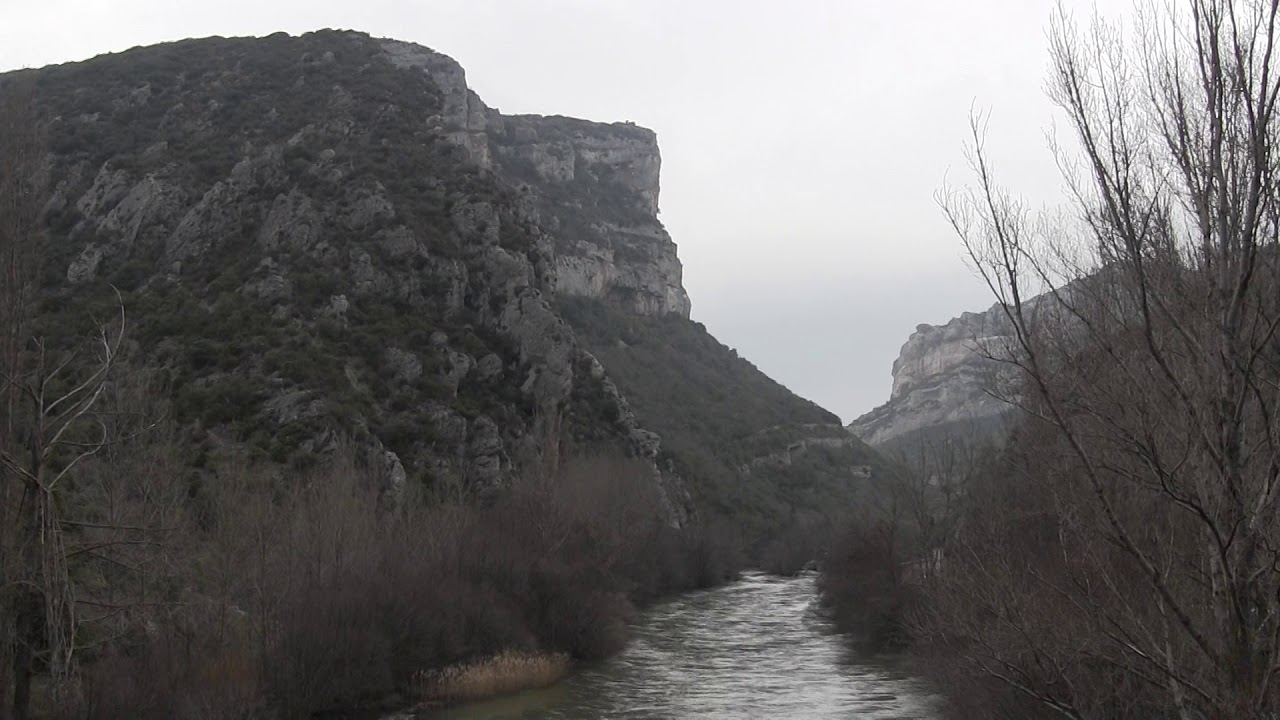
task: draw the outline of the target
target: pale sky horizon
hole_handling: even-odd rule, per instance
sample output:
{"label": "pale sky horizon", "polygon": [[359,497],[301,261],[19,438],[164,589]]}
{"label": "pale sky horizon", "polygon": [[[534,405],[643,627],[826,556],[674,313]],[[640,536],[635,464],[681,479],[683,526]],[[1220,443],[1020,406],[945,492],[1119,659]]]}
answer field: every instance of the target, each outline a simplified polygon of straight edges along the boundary
{"label": "pale sky horizon", "polygon": [[[971,108],[990,112],[989,143],[1002,182],[1040,204],[1057,199],[1060,180],[1046,141],[1056,115],[1043,90],[1048,57],[1045,33],[1055,0],[918,0],[912,3],[823,0],[725,2],[558,0],[365,0],[355,3],[326,0],[226,0],[214,4],[153,0],[0,0],[0,71],[74,61],[138,46],[193,37],[263,35],[340,27],[418,43],[455,57],[467,71],[468,84],[490,105],[505,112],[576,116],[604,122],[628,120],[656,130],[663,157],[661,217],[678,246],[695,320],[779,382],[849,421],[889,399],[891,362],[918,323],[941,324],[965,311],[985,310],[993,300],[963,262],[960,246],[933,199],[944,180],[963,185],[969,177],[963,153]],[[1094,4],[1066,3],[1085,15]]]}

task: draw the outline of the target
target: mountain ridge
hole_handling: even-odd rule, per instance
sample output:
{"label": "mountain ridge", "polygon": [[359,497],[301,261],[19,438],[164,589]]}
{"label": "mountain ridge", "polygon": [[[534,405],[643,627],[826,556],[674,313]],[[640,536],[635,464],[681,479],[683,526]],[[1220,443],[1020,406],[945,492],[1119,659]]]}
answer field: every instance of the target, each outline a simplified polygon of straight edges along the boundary
{"label": "mountain ridge", "polygon": [[[319,461],[341,436],[352,436],[380,457],[392,497],[414,482],[437,492],[493,493],[518,474],[570,451],[604,447],[649,461],[676,523],[685,521],[714,497],[755,516],[761,534],[795,514],[847,506],[866,490],[866,479],[846,468],[885,467],[861,444],[849,445],[811,469],[824,477],[820,489],[792,490],[782,475],[742,471],[754,457],[775,455],[806,436],[799,428],[778,435],[783,448],[748,445],[746,438],[793,415],[811,423],[808,406],[692,323],[675,244],[657,218],[660,157],[654,132],[629,123],[600,123],[558,116],[501,115],[468,87],[461,64],[425,47],[348,31],[322,31],[301,36],[183,41],[7,76],[32,78],[38,107],[50,120],[48,175],[57,180],[42,214],[52,239],[44,268],[42,324],[49,332],[77,325],[85,313],[113,303],[108,284],[121,288],[137,325],[136,351],[174,387],[176,416],[188,427],[221,427],[221,433],[191,432],[198,456],[218,456],[239,448],[266,460],[304,466]],[[611,323],[648,338],[649,366],[627,358],[609,329]],[[683,376],[695,352],[705,368],[682,398],[659,400],[656,389]],[[556,304],[569,298],[601,308],[570,322]],[[764,398],[744,426],[725,421],[751,397]],[[734,380],[709,395],[719,373]]]}

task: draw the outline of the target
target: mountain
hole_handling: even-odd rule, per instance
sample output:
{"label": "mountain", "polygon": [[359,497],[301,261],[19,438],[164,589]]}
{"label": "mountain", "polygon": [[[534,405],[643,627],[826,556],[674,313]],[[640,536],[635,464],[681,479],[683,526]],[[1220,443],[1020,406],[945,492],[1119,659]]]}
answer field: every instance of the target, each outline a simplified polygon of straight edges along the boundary
{"label": "mountain", "polygon": [[171,392],[174,416],[186,430],[194,472],[234,456],[299,467],[317,464],[347,437],[369,450],[381,467],[386,495],[393,502],[411,485],[443,494],[483,497],[569,453],[621,453],[648,461],[674,523],[700,515],[730,520],[758,539],[807,514],[842,512],[856,505],[892,467],[841,428],[835,416],[785,390],[692,321],[675,245],[658,220],[660,156],[654,132],[631,124],[499,113],[472,91],[458,62],[424,47],[353,32],[323,31],[295,37],[189,40],[0,77],[0,87],[29,82],[36,112],[47,119],[49,199],[41,214],[48,231],[41,277],[40,330],[49,337],[76,337],[124,299],[133,363],[160,372]]}
{"label": "mountain", "polygon": [[998,397],[1003,381],[1000,363],[989,358],[990,351],[999,347],[1010,338],[1010,329],[1002,308],[998,304],[981,313],[967,312],[941,326],[920,324],[902,347],[893,365],[893,384],[889,401],[850,422],[848,431],[875,448],[886,451],[905,450],[930,439],[958,435],[983,438],[1000,432],[1011,410],[1010,404]]}

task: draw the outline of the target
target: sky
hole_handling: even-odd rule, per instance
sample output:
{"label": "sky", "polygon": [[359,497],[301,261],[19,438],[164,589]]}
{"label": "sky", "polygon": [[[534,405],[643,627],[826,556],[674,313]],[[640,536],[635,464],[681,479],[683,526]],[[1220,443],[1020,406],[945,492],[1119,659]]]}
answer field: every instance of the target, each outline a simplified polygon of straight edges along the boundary
{"label": "sky", "polygon": [[[941,324],[964,311],[984,310],[993,300],[966,264],[934,198],[944,183],[963,185],[971,179],[964,153],[972,110],[989,112],[988,143],[1001,182],[1040,206],[1058,202],[1060,179],[1047,144],[1057,114],[1043,91],[1048,60],[1046,34],[1054,0],[392,0],[0,0],[0,71],[72,61],[142,45],[191,37],[296,34],[322,28],[356,29],[425,45],[456,58],[466,69],[469,84],[491,106],[509,113],[561,114],[601,121],[629,120],[656,130],[662,154],[660,217],[677,243],[695,320],[779,382],[849,421],[889,399],[893,358],[919,323]],[[1089,13],[1090,3],[1066,1],[1071,12]]]}

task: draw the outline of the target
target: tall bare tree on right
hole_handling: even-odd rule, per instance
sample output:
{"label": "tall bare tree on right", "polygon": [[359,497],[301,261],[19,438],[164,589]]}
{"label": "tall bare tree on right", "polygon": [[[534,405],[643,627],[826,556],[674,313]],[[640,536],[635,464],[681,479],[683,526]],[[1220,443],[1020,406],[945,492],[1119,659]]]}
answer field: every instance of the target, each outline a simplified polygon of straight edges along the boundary
{"label": "tall bare tree on right", "polygon": [[1003,307],[1014,332],[989,355],[1018,370],[1023,386],[1020,402],[1033,419],[1021,436],[1022,458],[1003,466],[1006,490],[1019,492],[1004,512],[981,507],[958,532],[933,594],[939,598],[922,631],[964,657],[964,666],[1051,714],[1072,717],[1175,715],[1186,718],[1274,717],[1280,710],[1280,274],[1279,0],[1173,0],[1143,4],[1128,27],[1096,18],[1082,29],[1061,6],[1050,29],[1050,95],[1063,110],[1077,145],[1055,147],[1075,211],[1046,221],[997,185],[988,162],[982,118],[975,118],[971,158],[977,181],[970,189],[945,191],[941,200],[974,265]]}

